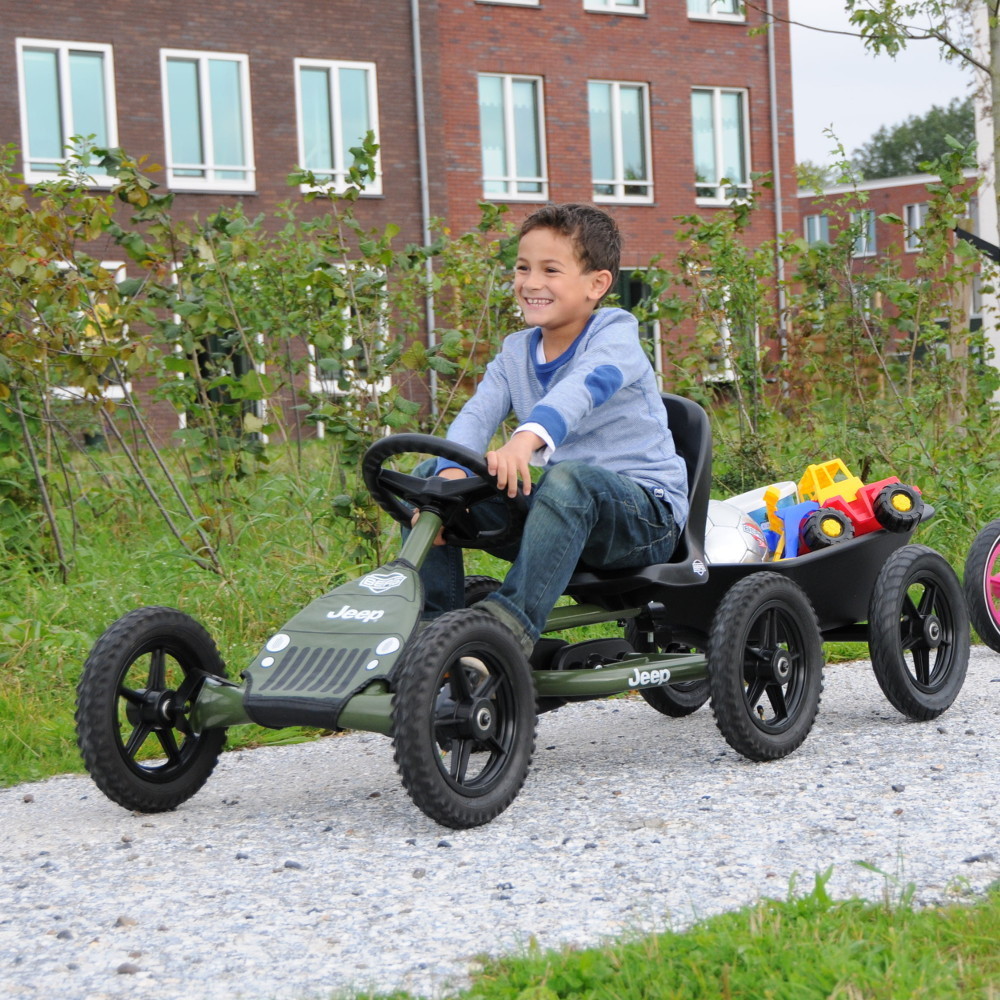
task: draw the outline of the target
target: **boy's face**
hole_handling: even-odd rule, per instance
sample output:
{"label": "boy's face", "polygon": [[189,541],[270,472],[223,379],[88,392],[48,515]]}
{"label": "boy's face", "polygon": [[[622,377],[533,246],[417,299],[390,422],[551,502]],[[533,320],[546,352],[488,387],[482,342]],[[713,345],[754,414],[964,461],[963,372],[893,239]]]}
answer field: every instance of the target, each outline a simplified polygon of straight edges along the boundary
{"label": "boy's face", "polygon": [[544,333],[576,337],[611,284],[611,273],[607,270],[584,272],[572,240],[550,229],[537,228],[529,231],[520,239],[514,278],[515,295],[528,325],[541,327]]}

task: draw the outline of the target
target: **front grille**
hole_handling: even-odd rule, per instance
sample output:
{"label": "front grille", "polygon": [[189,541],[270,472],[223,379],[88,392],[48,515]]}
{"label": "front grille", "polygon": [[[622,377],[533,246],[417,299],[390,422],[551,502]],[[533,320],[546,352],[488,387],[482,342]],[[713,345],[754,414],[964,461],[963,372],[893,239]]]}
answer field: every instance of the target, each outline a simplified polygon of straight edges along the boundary
{"label": "front grille", "polygon": [[274,695],[288,694],[318,696],[335,696],[346,690],[353,679],[357,668],[375,658],[374,648],[350,650],[291,646],[286,652],[281,662],[256,688],[256,692]]}

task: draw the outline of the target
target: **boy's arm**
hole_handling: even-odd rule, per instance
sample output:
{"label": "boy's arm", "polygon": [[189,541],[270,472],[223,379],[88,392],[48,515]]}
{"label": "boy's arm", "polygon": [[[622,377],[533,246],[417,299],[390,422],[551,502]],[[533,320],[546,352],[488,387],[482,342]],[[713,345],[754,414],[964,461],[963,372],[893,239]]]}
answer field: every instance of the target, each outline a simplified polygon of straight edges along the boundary
{"label": "boy's arm", "polygon": [[524,423],[540,423],[556,448],[590,412],[610,400],[619,389],[643,377],[651,365],[638,339],[637,321],[621,309],[607,311],[614,314],[594,334],[587,345],[574,359],[573,367],[535,406]]}

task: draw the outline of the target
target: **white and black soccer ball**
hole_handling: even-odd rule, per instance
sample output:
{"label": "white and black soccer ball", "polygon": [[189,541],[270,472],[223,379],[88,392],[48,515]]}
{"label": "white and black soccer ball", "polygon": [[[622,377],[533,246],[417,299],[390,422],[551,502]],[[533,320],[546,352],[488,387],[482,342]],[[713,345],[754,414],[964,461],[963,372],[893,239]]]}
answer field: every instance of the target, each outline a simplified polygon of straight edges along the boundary
{"label": "white and black soccer ball", "polygon": [[713,499],[708,503],[705,543],[706,561],[711,564],[738,563],[756,563],[763,562],[767,553],[767,545],[761,528],[750,516],[731,504]]}

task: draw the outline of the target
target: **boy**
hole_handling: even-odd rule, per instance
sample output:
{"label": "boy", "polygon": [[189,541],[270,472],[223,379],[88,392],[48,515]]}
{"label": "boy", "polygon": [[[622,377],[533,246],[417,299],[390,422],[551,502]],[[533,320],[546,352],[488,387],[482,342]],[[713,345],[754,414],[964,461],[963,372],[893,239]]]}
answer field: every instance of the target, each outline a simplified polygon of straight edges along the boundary
{"label": "boy", "polygon": [[[500,589],[476,605],[507,624],[529,656],[549,614],[579,564],[598,569],[627,568],[668,561],[687,516],[687,479],[684,461],[676,452],[652,368],[640,344],[636,319],[623,310],[597,308],[618,276],[621,240],[616,223],[607,213],[588,205],[570,204],[540,208],[521,224],[513,290],[529,328],[507,336],[501,351],[488,365],[480,385],[449,427],[447,438],[483,454],[501,489],[514,496],[520,479],[530,507],[520,542],[497,554],[513,562]],[[445,545],[440,537],[422,568],[427,614],[437,614],[463,606],[463,550]],[[512,409],[519,423],[508,442],[487,452],[491,439]],[[437,474],[451,479],[467,475],[452,463],[438,461]],[[539,484],[532,489],[529,466],[547,468]]]}

